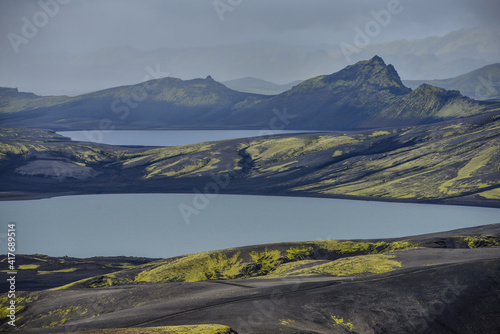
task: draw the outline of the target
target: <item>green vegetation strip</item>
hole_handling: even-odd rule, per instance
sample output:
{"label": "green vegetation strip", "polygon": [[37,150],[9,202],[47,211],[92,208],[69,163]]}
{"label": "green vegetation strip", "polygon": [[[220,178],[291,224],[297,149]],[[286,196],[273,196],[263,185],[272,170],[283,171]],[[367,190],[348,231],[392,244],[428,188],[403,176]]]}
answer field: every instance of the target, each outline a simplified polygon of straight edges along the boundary
{"label": "green vegetation strip", "polygon": [[48,271],[38,271],[37,273],[41,275],[50,274],[62,273],[66,273],[73,272],[77,270],[77,268],[67,268],[63,269]]}
{"label": "green vegetation strip", "polygon": [[39,266],[40,265],[32,264],[28,264],[24,265],[19,265],[18,269],[23,270],[37,269]]}
{"label": "green vegetation strip", "polygon": [[195,325],[173,326],[153,327],[139,328],[135,329],[129,328],[124,328],[106,329],[96,330],[76,332],[73,333],[86,334],[235,334],[228,326],[213,324],[206,324],[204,325]]}
{"label": "green vegetation strip", "polygon": [[474,249],[474,248],[491,247],[500,246],[500,238],[495,236],[489,235],[485,235],[487,236],[476,236],[464,237],[463,240],[468,243],[467,244],[469,248]]}
{"label": "green vegetation strip", "polygon": [[[401,263],[393,259],[394,255],[377,254],[375,255],[365,255],[343,258],[326,263],[323,261],[300,261],[296,263],[291,263],[278,267],[274,273],[268,276],[269,278],[280,277],[305,276],[325,275],[328,276],[359,276],[369,274],[378,274],[392,271],[401,267]],[[295,269],[298,267],[311,264],[314,265],[299,269]],[[291,264],[294,266],[286,266]]]}

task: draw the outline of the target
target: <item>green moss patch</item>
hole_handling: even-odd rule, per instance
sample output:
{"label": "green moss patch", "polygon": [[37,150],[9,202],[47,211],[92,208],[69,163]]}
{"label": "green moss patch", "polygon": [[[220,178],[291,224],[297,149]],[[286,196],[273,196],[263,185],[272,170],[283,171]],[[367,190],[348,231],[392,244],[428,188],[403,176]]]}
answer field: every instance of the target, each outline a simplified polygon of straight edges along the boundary
{"label": "green moss patch", "polygon": [[204,325],[195,325],[173,326],[152,327],[138,328],[126,328],[104,329],[87,331],[75,332],[73,333],[84,334],[236,334],[230,327],[222,325],[212,324],[206,324]]}
{"label": "green moss patch", "polygon": [[468,243],[467,244],[470,249],[488,247],[500,246],[500,238],[496,236],[493,236],[487,235],[485,236],[476,236],[464,237],[463,240]]}
{"label": "green moss patch", "polygon": [[216,279],[230,279],[244,276],[244,266],[242,263],[243,260],[239,258],[240,252],[236,253],[231,256],[226,254],[213,252],[205,252],[185,256],[169,261],[165,264],[160,265],[153,269],[146,270],[138,274],[135,280],[138,282],[156,282],[179,281],[189,282]]}
{"label": "green moss patch", "polygon": [[77,270],[77,268],[67,268],[63,269],[48,271],[43,271],[41,270],[37,272],[38,274],[42,275],[51,274],[62,273],[66,273],[73,272]]}
{"label": "green moss patch", "polygon": [[[347,257],[325,263],[322,261],[301,261],[292,265],[284,265],[279,267],[271,277],[314,276],[319,275],[332,276],[359,276],[371,274],[378,274],[392,271],[401,267],[401,262],[394,260],[395,255],[377,254],[373,255],[366,255]],[[319,264],[300,269],[293,269],[308,264],[313,264],[316,262]]]}
{"label": "green moss patch", "polygon": [[18,269],[23,270],[29,270],[36,269],[40,266],[39,265],[33,264],[28,264],[24,265],[20,265],[19,264]]}

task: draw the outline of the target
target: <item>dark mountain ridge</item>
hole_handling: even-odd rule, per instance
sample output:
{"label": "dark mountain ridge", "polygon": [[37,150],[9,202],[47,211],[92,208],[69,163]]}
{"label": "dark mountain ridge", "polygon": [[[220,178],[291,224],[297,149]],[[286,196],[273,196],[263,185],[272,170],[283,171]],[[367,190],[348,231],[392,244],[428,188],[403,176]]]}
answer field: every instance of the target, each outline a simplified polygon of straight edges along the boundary
{"label": "dark mountain ridge", "polygon": [[448,91],[427,85],[420,86],[414,91],[404,86],[398,74],[392,65],[386,65],[380,57],[376,56],[370,60],[359,62],[331,75],[321,76],[307,80],[288,91],[270,99],[263,101],[253,108],[251,118],[249,113],[242,115],[244,122],[250,122],[257,113],[265,114],[274,108],[287,107],[287,112],[297,117],[290,120],[289,128],[310,129],[355,129],[422,124],[471,115],[481,112],[489,107],[463,96],[457,91]]}
{"label": "dark mountain ridge", "polygon": [[[475,101],[461,95],[456,91],[447,91],[426,85],[421,86],[414,91],[404,86],[397,72],[392,65],[386,65],[380,57],[376,56],[369,60],[359,62],[333,74],[312,78],[279,95],[269,96],[239,92],[228,88],[210,77],[185,81],[174,78],[166,78],[147,81],[142,84],[112,88],[71,98],[65,97],[36,97],[22,93],[3,94],[0,112],[0,125],[11,127],[35,127],[62,130],[102,129],[103,119],[115,129],[172,129],[179,128],[202,129],[219,129],[268,128],[272,125],[281,128],[307,130],[341,130],[423,124],[478,114],[495,109],[498,105]],[[286,116],[280,118],[282,125],[270,124],[278,112]]]}

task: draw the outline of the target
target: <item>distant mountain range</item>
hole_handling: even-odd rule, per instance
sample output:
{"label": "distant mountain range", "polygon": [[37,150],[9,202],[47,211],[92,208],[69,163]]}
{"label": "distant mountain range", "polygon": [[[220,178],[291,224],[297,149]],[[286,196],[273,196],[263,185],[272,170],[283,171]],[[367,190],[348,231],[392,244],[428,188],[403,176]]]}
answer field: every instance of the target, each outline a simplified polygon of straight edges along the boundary
{"label": "distant mountain range", "polygon": [[260,79],[252,77],[246,77],[244,78],[227,81],[222,82],[225,86],[231,89],[239,91],[257,94],[270,95],[276,95],[284,92],[288,90],[301,83],[301,80],[296,81],[286,84],[281,85]]}
{"label": "distant mountain range", "polygon": [[457,77],[439,80],[404,80],[403,83],[410,88],[416,88],[424,83],[449,90],[458,90],[464,95],[479,100],[500,100],[500,63],[485,66],[481,68]]}
{"label": "distant mountain range", "polygon": [[135,85],[118,87],[74,97],[42,97],[27,93],[19,93],[16,89],[0,88],[0,125],[11,127],[35,127],[59,130],[106,129],[241,129],[245,128],[319,130],[345,130],[423,124],[478,114],[498,109],[498,104],[475,101],[463,96],[457,91],[450,91],[424,84],[413,90],[404,86],[398,74],[392,65],[386,65],[380,57],[376,56],[367,61],[361,61],[338,72],[309,79],[278,95],[271,96],[239,92],[228,88],[210,77],[185,81],[174,78],[157,79]]}
{"label": "distant mountain range", "polygon": [[[259,43],[244,43],[237,45],[226,45],[207,47],[172,49],[166,48],[146,51],[142,51],[126,46],[109,48],[87,53],[56,53],[31,55],[22,53],[18,55],[0,49],[0,86],[9,87],[17,87],[21,90],[34,92],[40,95],[59,94],[80,95],[88,92],[140,82],[149,73],[147,69],[157,67],[168,76],[190,79],[212,75],[218,82],[248,77],[254,77],[277,83],[287,83],[337,71],[360,60],[368,59],[377,54],[397,68],[401,78],[420,80],[449,78],[458,76],[486,65],[500,62],[500,30],[464,29],[441,36],[428,37],[423,39],[403,40],[381,43],[374,39],[371,44],[352,54],[349,60],[344,55],[338,42],[313,48],[305,48],[296,46]],[[352,31],[352,39],[347,38],[343,41],[351,45],[356,32]]]}

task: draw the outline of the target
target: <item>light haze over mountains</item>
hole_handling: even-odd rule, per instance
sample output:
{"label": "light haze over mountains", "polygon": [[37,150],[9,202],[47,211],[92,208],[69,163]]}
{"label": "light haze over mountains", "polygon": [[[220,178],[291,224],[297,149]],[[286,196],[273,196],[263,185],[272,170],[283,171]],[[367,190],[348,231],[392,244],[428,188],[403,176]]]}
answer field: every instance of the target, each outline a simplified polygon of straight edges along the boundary
{"label": "light haze over mountains", "polygon": [[[283,1],[244,2],[223,13],[218,13],[211,2],[191,1],[173,2],[151,1],[73,1],[60,5],[56,13],[47,20],[28,41],[17,45],[17,53],[8,37],[10,33],[23,37],[23,26],[43,10],[37,1],[16,1],[8,0],[0,2],[0,87],[17,87],[21,91],[45,95],[76,95],[102,89],[141,82],[149,74],[147,67],[157,69],[161,77],[177,77],[185,80],[210,76],[220,82],[254,76],[280,85],[321,75],[333,73],[360,60],[369,59],[376,54],[395,66],[403,80],[429,80],[455,77],[487,65],[500,62],[500,27],[496,13],[500,12],[500,2],[491,0],[469,1],[363,1],[339,3],[328,1],[286,1],[286,7]],[[390,4],[397,4],[390,17],[379,16],[387,12]],[[346,53],[345,45],[356,46],[360,52]],[[355,42],[368,42],[364,46]]]}

